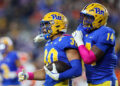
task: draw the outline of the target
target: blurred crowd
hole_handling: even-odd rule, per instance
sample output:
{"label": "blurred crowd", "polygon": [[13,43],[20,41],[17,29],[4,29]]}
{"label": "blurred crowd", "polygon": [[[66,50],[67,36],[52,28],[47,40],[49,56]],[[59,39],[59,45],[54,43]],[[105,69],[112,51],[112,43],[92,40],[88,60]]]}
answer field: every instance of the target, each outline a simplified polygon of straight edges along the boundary
{"label": "blurred crowd", "polygon": [[[34,65],[36,69],[40,68],[44,65],[43,62],[43,49],[45,41],[39,44],[33,42],[34,37],[38,34],[39,30],[40,21],[45,14],[52,11],[57,11],[62,13],[67,17],[69,21],[69,25],[68,32],[70,35],[77,27],[77,26],[79,23],[80,12],[84,6],[92,2],[97,2],[102,4],[105,5],[109,12],[109,18],[108,23],[107,25],[113,28],[116,32],[116,53],[118,56],[118,65],[116,69],[117,73],[120,71],[120,29],[120,6],[120,0],[0,0],[0,37],[4,36],[8,36],[11,37],[14,43],[15,49],[16,51],[20,52],[20,56],[24,61],[28,61]],[[25,59],[28,58],[30,59]],[[22,55],[21,53],[22,51]]]}

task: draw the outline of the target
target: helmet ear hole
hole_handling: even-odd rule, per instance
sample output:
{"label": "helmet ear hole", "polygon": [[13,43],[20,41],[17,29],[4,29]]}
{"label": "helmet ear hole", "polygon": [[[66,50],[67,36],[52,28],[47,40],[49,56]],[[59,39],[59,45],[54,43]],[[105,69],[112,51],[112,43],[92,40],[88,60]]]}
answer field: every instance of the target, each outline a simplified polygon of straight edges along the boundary
{"label": "helmet ear hole", "polygon": [[57,25],[56,28],[60,27],[60,25]]}
{"label": "helmet ear hole", "polygon": [[91,5],[94,6],[94,4]]}
{"label": "helmet ear hole", "polygon": [[58,33],[61,31],[57,30],[57,34]]}
{"label": "helmet ear hole", "polygon": [[97,23],[101,23],[103,21],[101,20]]}

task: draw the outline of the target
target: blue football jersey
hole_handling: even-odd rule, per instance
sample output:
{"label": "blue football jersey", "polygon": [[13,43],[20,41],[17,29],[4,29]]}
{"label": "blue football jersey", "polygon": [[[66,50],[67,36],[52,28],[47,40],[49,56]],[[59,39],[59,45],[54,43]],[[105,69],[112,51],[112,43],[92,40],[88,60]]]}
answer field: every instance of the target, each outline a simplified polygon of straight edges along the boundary
{"label": "blue football jersey", "polygon": [[114,30],[108,27],[104,26],[103,26],[98,29],[90,33],[86,33],[85,31],[80,28],[78,28],[78,30],[82,30],[83,34],[84,32],[84,36],[83,38],[84,44],[85,44],[87,49],[90,50],[93,45],[95,45],[101,50],[105,53],[105,54],[100,61],[98,61],[90,65],[89,64],[85,64],[86,70],[86,74],[88,82],[89,83],[95,84],[99,84],[109,80],[114,81],[116,80],[116,75],[115,77],[114,69],[116,65],[117,57],[115,54],[115,48],[114,50],[115,44],[115,34]]}
{"label": "blue football jersey", "polygon": [[17,67],[15,61],[18,60],[18,57],[15,51],[10,51],[12,52],[9,52],[5,58],[1,61],[0,62],[0,72],[2,75],[3,79],[2,84],[3,86],[14,85],[19,85],[20,83],[19,84],[17,76],[14,78],[13,79],[9,78],[9,73],[12,72],[16,72],[17,71]]}
{"label": "blue football jersey", "polygon": [[[67,58],[66,54],[65,49],[74,48],[72,49],[77,49],[77,47],[74,40],[71,36],[61,36],[63,37],[59,37],[51,41],[48,41],[45,46],[44,57],[44,63],[47,65],[55,61],[62,61],[68,64],[69,66],[70,64]],[[64,86],[62,85],[67,86],[71,86],[72,84],[71,85],[71,80],[63,80],[59,81],[61,80],[56,81],[54,80],[46,74],[46,79],[44,85],[45,86]]]}

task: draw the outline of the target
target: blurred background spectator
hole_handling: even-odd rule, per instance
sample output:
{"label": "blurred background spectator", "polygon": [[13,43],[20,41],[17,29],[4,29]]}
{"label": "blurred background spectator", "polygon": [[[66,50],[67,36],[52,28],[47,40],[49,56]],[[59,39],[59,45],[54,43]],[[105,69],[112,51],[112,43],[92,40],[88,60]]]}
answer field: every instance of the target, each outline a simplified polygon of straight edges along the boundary
{"label": "blurred background spectator", "polygon": [[62,13],[67,17],[69,21],[69,25],[68,32],[69,34],[74,31],[79,23],[79,17],[80,12],[84,6],[92,2],[97,2],[102,4],[105,5],[109,12],[109,18],[108,23],[107,25],[113,28],[116,32],[116,38],[117,36],[116,45],[116,54],[117,54],[119,58],[118,61],[118,65],[116,69],[116,71],[120,71],[120,30],[120,7],[120,0],[0,0],[0,36],[7,36],[11,37],[14,42],[15,49],[19,52],[23,52],[28,54],[30,59],[29,63],[30,62],[34,65],[36,69],[41,68],[43,65],[43,50],[44,44],[45,42],[38,44],[33,43],[33,39],[38,33],[39,29],[39,25],[40,21],[45,14],[52,11],[57,11]]}

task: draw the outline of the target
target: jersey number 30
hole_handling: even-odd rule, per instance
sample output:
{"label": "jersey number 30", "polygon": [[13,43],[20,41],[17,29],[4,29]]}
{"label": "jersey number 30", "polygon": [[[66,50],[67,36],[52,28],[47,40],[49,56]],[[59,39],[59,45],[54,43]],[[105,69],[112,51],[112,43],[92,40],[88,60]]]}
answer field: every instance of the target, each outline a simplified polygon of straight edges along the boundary
{"label": "jersey number 30", "polygon": [[55,61],[58,61],[58,53],[56,49],[53,48],[48,52],[47,48],[44,53],[45,53],[44,56],[45,54],[44,59],[44,64],[45,62],[47,66],[49,64],[53,61],[51,60]]}
{"label": "jersey number 30", "polygon": [[6,64],[2,64],[1,67],[1,68],[3,71],[3,77],[6,79],[10,78],[9,77],[9,68]]}

